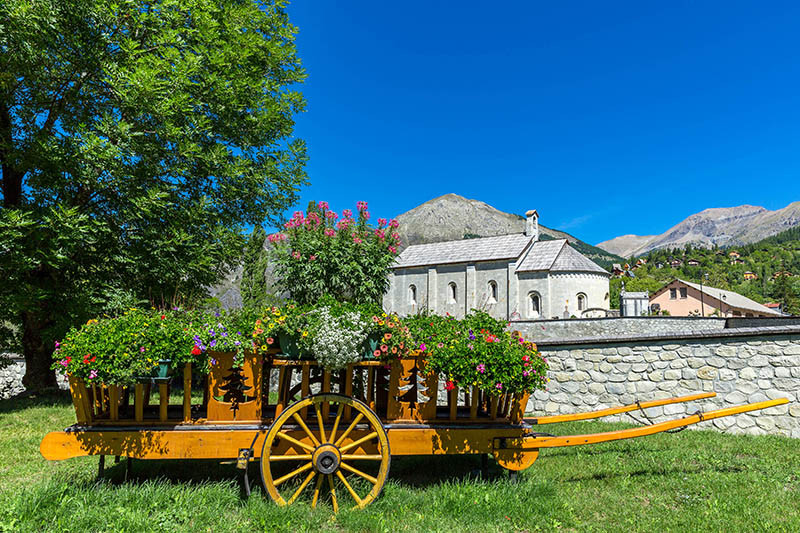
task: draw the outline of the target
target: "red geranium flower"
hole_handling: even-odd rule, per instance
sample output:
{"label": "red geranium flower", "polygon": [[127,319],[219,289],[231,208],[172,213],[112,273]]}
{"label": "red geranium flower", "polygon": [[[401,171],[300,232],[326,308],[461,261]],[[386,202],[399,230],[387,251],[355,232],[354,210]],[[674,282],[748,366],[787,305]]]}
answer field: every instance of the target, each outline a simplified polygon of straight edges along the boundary
{"label": "red geranium flower", "polygon": [[456,388],[456,386],[454,382],[448,380],[446,383],[445,388],[448,391],[450,391]]}
{"label": "red geranium flower", "polygon": [[196,345],[195,345],[192,350],[191,353],[193,355],[198,355],[202,353],[202,352],[198,346]]}

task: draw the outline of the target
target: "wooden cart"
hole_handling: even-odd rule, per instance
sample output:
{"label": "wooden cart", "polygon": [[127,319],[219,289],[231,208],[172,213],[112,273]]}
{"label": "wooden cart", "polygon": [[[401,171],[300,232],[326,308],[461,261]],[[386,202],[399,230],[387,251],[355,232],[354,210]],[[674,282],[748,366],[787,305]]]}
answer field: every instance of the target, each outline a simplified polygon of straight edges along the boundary
{"label": "wooden cart", "polygon": [[590,435],[557,436],[536,432],[536,426],[565,421],[590,419],[652,407],[714,397],[714,392],[646,402],[588,413],[524,419],[528,394],[487,395],[476,388],[445,391],[439,376],[424,372],[423,360],[412,356],[387,365],[373,360],[351,365],[339,372],[324,372],[315,362],[280,359],[273,353],[247,355],[241,371],[232,371],[232,354],[216,353],[217,363],[203,384],[203,400],[192,403],[192,366],[182,368],[182,401],[170,403],[170,388],[177,381],[143,383],[130,387],[91,384],[70,377],[70,387],[78,422],[64,431],[48,433],[40,445],[42,456],[53,461],[88,455],[107,455],[141,459],[231,459],[246,473],[249,462],[260,461],[262,482],[272,500],[283,506],[309,496],[314,507],[323,496],[337,511],[342,497],[351,498],[357,507],[364,507],[378,496],[386,480],[392,455],[492,454],[499,465],[513,473],[533,465],[541,448],[581,445],[648,435],[712,419],[787,403],[786,398],[706,412],[679,419],[631,429]]}

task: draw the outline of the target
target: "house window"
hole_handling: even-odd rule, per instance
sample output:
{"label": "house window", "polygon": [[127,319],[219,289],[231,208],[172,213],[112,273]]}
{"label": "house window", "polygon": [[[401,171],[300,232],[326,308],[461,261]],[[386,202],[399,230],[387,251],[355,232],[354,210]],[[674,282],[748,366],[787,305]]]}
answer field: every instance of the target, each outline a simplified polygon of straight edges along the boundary
{"label": "house window", "polygon": [[684,288],[680,288],[680,298],[682,299],[686,299],[687,297],[687,288],[683,287]]}
{"label": "house window", "polygon": [[586,304],[587,298],[585,294],[581,293],[577,295],[577,301],[578,311],[582,311],[586,309]]}
{"label": "house window", "polygon": [[742,316],[740,311],[734,310],[732,313],[734,317],[740,317]]}
{"label": "house window", "polygon": [[540,297],[538,293],[533,292],[528,294],[528,314],[529,318],[536,318],[540,317],[541,311],[541,302]]}
{"label": "house window", "polygon": [[493,304],[497,303],[498,299],[498,287],[496,282],[492,280],[488,282],[488,303]]}
{"label": "house window", "polygon": [[452,282],[450,282],[448,287],[449,299],[449,303],[457,303],[457,287],[456,283]]}
{"label": "house window", "polygon": [[417,291],[416,286],[412,284],[412,285],[409,286],[408,293],[408,301],[409,305],[413,306],[417,304]]}
{"label": "house window", "polygon": [[677,289],[675,288],[671,288],[670,291],[670,299],[672,300],[677,299]]}

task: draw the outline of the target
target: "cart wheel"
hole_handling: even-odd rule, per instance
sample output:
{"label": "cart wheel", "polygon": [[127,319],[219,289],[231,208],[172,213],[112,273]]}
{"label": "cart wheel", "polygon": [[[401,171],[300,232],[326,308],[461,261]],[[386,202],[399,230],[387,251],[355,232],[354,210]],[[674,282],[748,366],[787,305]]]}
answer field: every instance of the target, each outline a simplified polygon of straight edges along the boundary
{"label": "cart wheel", "polygon": [[[324,482],[331,498],[334,511],[338,512],[339,505],[335,486],[340,483],[354,501],[357,508],[363,508],[379,496],[387,477],[390,464],[390,451],[387,435],[378,416],[364,403],[354,398],[336,394],[325,393],[310,396],[292,404],[272,423],[265,438],[260,462],[263,483],[273,501],[282,506],[293,504],[314,481],[311,504],[315,508]],[[275,470],[282,467],[290,469],[288,473],[275,477]],[[307,421],[301,417],[302,410],[308,408]],[[345,410],[351,414],[352,421],[344,420]],[[323,420],[323,412],[332,415]],[[343,432],[339,426],[346,426]],[[359,494],[366,493],[363,499]],[[352,465],[357,461],[358,467]]]}

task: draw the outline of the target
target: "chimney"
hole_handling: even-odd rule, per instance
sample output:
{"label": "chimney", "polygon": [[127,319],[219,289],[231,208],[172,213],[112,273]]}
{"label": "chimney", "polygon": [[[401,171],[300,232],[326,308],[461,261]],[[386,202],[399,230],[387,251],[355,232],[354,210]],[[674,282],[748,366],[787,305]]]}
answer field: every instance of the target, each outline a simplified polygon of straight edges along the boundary
{"label": "chimney", "polygon": [[526,224],[525,235],[533,238],[533,241],[538,241],[539,239],[538,214],[536,210],[530,210],[526,212]]}

